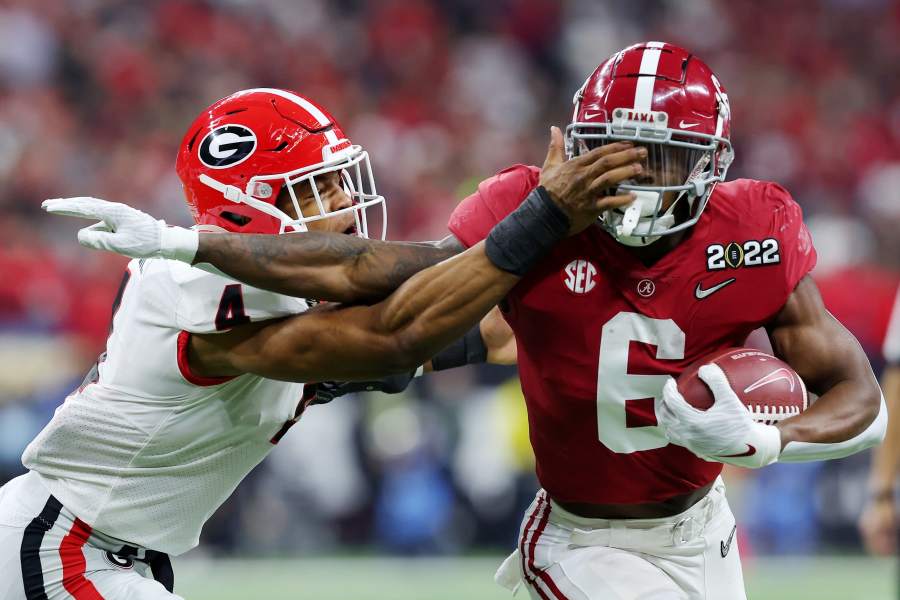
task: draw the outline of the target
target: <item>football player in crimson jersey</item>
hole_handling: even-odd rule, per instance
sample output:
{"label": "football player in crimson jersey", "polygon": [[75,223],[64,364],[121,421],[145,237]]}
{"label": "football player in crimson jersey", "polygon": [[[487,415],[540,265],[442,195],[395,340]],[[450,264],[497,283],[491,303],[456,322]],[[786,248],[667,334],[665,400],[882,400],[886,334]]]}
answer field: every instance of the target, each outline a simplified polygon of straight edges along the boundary
{"label": "football player in crimson jersey", "polygon": [[[349,141],[331,115],[304,97],[280,89],[251,89],[229,96],[203,111],[185,134],[176,163],[188,204],[201,231],[233,232],[247,244],[278,236],[288,242],[280,252],[252,257],[261,264],[278,263],[299,244],[304,261],[319,263],[291,272],[306,298],[370,304],[310,308],[307,301],[235,282],[214,269],[201,270],[177,261],[151,259],[158,254],[191,262],[198,252],[199,233],[166,225],[120,204],[101,223],[80,233],[82,239],[112,244],[136,222],[141,233],[125,244],[133,256],[116,299],[106,351],[81,386],[71,394],[22,455],[29,472],[0,488],[0,598],[7,600],[176,600],[168,554],[181,554],[197,544],[202,526],[249,471],[267,455],[315,397],[299,382],[336,378],[366,378],[416,368],[475,325],[557,241],[592,224],[603,210],[632,201],[629,193],[607,198],[603,192],[639,172],[644,151],[625,143],[602,148],[576,161],[564,161],[563,134],[555,129],[539,188],[480,245],[442,263],[455,252],[433,246],[376,242],[345,234],[368,232],[366,210],[383,208],[364,150]],[[47,204],[73,214],[93,205],[91,200]],[[148,246],[167,249],[162,253],[141,251]]]}
{"label": "football player in crimson jersey", "polygon": [[[853,337],[828,314],[809,275],[816,256],[799,208],[784,187],[754,180],[724,181],[733,156],[730,140],[730,109],[724,88],[705,64],[685,50],[666,43],[650,42],[625,48],[603,63],[576,94],[573,121],[566,133],[571,160],[626,140],[647,151],[642,171],[617,186],[616,194],[631,191],[635,200],[605,211],[594,225],[560,243],[504,297],[504,315],[516,336],[519,367],[541,488],[523,520],[518,548],[497,573],[498,581],[513,587],[523,580],[533,599],[706,599],[745,598],[733,520],[719,476],[723,462],[758,468],[774,461],[817,460],[844,456],[876,444],[883,436],[886,419],[880,392],[867,359]],[[735,397],[720,371],[701,370],[717,401],[706,414],[689,408],[670,381],[690,363],[717,350],[741,345],[752,330],[766,326],[776,352],[795,369],[818,398],[808,411],[772,426],[753,423],[745,409],[735,410]],[[516,164],[487,180],[453,212],[449,226],[460,248],[476,246],[539,185],[539,169]],[[277,257],[284,240],[268,239],[253,243],[231,236],[201,236],[198,254],[238,279],[296,294],[289,263]],[[90,245],[123,252],[144,227],[126,228],[102,244],[84,240]],[[254,255],[275,256],[260,268]]]}

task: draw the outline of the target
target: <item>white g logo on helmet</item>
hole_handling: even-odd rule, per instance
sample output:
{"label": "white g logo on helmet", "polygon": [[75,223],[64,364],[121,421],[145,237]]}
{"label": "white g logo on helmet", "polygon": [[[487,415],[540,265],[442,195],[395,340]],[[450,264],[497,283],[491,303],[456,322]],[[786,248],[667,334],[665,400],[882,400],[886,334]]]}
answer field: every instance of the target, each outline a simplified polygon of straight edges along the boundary
{"label": "white g logo on helmet", "polygon": [[253,131],[244,126],[231,124],[219,127],[209,132],[204,138],[199,146],[198,153],[199,158],[204,165],[214,169],[231,167],[242,162],[251,156],[257,147],[257,139]]}

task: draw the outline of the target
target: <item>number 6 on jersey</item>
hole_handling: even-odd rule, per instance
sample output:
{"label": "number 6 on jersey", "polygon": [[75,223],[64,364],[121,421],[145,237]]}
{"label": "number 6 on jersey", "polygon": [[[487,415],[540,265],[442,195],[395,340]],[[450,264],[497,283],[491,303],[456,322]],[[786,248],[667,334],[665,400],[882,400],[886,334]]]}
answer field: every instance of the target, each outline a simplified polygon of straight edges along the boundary
{"label": "number 6 on jersey", "polygon": [[657,346],[656,359],[680,360],[684,358],[685,334],[671,319],[656,319],[630,312],[621,312],[604,324],[601,339],[597,383],[597,419],[599,440],[609,449],[618,453],[627,453],[662,448],[669,443],[659,426],[628,426],[626,416],[627,404],[636,400],[655,399],[662,395],[662,388],[669,375],[629,374],[628,369],[630,343],[634,341]]}

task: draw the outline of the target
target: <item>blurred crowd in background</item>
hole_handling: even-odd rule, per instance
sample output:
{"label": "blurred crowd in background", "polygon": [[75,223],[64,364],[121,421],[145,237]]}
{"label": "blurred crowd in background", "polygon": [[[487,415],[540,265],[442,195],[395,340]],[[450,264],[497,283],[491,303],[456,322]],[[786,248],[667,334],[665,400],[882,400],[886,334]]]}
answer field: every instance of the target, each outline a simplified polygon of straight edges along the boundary
{"label": "blurred crowd in background", "polygon": [[[179,225],[191,223],[174,170],[176,146],[198,111],[231,92],[247,87],[284,87],[310,97],[331,110],[354,141],[370,150],[379,189],[388,199],[390,240],[443,238],[451,209],[481,180],[513,162],[541,163],[551,123],[564,126],[571,115],[571,96],[595,67],[616,49],[642,40],[661,39],[690,48],[714,69],[731,96],[736,161],[729,176],[776,180],[788,188],[804,208],[820,257],[815,275],[830,308],[858,337],[877,367],[883,363],[879,350],[897,285],[900,249],[900,4],[887,0],[768,1],[726,0],[432,0],[0,0],[0,349],[0,482],[21,472],[20,452],[102,351],[123,258],[83,250],[75,244],[75,223],[42,214],[42,199],[84,194],[126,202]],[[522,512],[536,489],[522,403],[514,368],[461,369],[421,379],[405,395],[346,398],[312,409],[205,529],[205,548],[226,553],[320,552],[361,545],[402,553],[443,553],[512,545]],[[864,499],[865,454],[839,462],[770,467],[752,475],[730,472],[731,496],[747,536],[742,543],[761,552],[803,552],[831,548],[859,548],[853,523]]]}

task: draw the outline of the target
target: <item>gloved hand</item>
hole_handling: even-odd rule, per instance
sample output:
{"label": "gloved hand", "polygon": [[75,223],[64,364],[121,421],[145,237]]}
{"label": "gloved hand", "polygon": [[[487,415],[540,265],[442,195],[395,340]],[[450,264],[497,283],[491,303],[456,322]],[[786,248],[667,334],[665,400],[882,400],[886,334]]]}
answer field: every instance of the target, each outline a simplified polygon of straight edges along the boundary
{"label": "gloved hand", "polygon": [[321,404],[329,402],[335,398],[352,393],[367,391],[378,391],[389,394],[396,394],[404,391],[415,376],[415,372],[410,372],[383,377],[377,380],[344,382],[332,381],[316,383],[316,398],[313,404]]}
{"label": "gloved hand", "polygon": [[90,197],[74,197],[45,200],[41,205],[48,213],[99,220],[100,222],[78,231],[78,240],[81,245],[100,250],[106,250],[134,258],[167,258],[192,263],[200,243],[198,232],[183,228],[167,226],[165,222],[124,204]]}
{"label": "gloved hand", "polygon": [[698,374],[710,389],[714,397],[714,405],[704,412],[687,403],[677,388],[675,380],[671,377],[665,384],[661,398],[657,400],[655,409],[658,422],[671,442],[685,447],[705,460],[715,461],[753,468],[762,467],[776,461],[781,453],[781,435],[777,427],[754,422],[747,409],[734,392],[725,374],[718,365],[710,364],[700,367]]}

